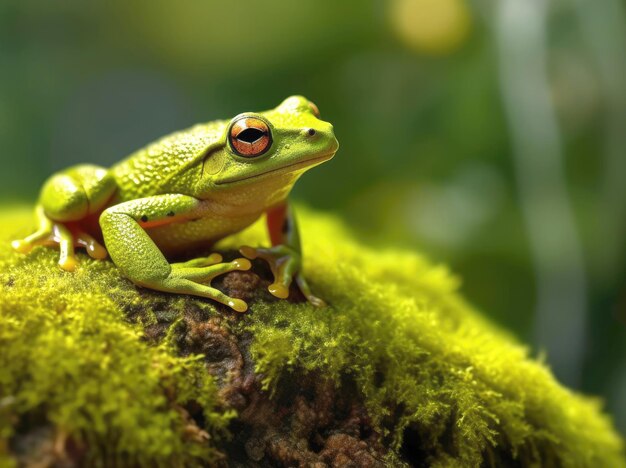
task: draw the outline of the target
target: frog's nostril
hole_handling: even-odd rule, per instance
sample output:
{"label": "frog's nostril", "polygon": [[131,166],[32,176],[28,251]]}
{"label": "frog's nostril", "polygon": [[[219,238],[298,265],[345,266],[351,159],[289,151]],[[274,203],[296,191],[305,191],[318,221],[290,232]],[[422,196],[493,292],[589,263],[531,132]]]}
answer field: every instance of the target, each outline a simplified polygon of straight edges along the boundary
{"label": "frog's nostril", "polygon": [[316,132],[313,128],[309,128],[307,133],[308,133],[309,136],[313,136],[317,133]]}

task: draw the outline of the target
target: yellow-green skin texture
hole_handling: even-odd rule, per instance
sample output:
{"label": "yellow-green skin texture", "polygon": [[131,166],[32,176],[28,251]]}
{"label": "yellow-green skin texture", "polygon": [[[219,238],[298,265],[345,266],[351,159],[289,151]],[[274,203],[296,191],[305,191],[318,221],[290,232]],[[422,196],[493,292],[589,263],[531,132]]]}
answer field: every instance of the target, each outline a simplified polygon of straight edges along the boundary
{"label": "yellow-green skin texture", "polygon": [[[294,184],[303,172],[333,157],[338,147],[332,125],[319,119],[317,108],[304,97],[292,96],[270,111],[241,114],[230,120],[220,120],[198,125],[165,137],[136,152],[110,169],[87,165],[77,166],[54,175],[43,186],[37,208],[39,228],[33,235],[12,244],[16,250],[27,253],[37,244],[58,244],[61,250],[59,264],[65,270],[74,271],[77,263],[74,253],[74,246],[85,247],[92,258],[103,259],[108,254],[124,275],[136,284],[156,290],[211,298],[241,312],[248,308],[244,301],[227,296],[209,285],[212,279],[229,271],[250,269],[251,263],[244,257],[226,263],[216,254],[180,263],[170,263],[169,258],[207,246],[252,224],[263,214],[284,205]],[[300,242],[292,211],[287,208],[279,242],[271,249],[242,248],[242,253],[249,258],[261,257],[269,261],[276,278],[269,291],[281,298],[286,298],[293,278],[311,302],[322,306],[322,301],[313,296],[300,272]],[[271,142],[266,151],[255,157],[244,156],[233,147],[231,127],[244,118],[259,119],[268,125]],[[89,219],[98,217],[106,251],[89,227]]]}

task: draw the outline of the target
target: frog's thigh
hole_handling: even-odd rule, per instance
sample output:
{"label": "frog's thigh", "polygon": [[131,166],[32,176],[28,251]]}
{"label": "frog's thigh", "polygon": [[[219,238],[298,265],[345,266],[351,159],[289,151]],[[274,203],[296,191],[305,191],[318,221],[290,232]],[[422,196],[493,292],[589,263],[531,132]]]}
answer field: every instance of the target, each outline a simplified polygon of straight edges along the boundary
{"label": "frog's thigh", "polygon": [[100,223],[106,247],[113,261],[126,277],[138,284],[163,290],[163,284],[171,272],[171,266],[154,242],[148,235],[142,226],[151,223],[168,222],[182,216],[188,216],[200,207],[200,202],[195,198],[182,195],[169,194],[151,197],[130,201],[111,207],[104,211],[100,218]]}
{"label": "frog's thigh", "polygon": [[46,215],[55,221],[62,222],[77,221],[100,210],[115,192],[117,186],[113,177],[104,168],[88,165],[81,165],[56,174],[49,178],[43,185],[40,196],[40,202]]}

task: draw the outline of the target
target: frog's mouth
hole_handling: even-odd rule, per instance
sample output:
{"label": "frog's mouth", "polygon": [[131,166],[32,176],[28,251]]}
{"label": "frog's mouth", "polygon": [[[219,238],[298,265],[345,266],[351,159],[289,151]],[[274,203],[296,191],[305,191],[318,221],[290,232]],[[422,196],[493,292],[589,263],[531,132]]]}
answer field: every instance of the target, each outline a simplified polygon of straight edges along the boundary
{"label": "frog's mouth", "polygon": [[284,172],[294,172],[302,168],[309,168],[322,163],[332,158],[337,150],[334,150],[305,160],[299,161],[286,165],[270,169],[263,172],[236,178],[228,178],[215,182],[216,185],[222,185],[236,183],[259,178],[272,174]]}

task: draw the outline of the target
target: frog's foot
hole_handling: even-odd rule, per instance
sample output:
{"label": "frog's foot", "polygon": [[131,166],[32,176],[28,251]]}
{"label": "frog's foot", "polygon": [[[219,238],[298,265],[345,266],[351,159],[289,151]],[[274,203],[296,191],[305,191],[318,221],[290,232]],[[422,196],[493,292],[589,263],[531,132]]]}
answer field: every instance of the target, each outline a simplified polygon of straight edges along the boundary
{"label": "frog's foot", "polygon": [[164,289],[172,292],[189,294],[209,298],[228,306],[238,312],[245,312],[248,307],[245,301],[228,296],[217,289],[210,286],[211,281],[218,276],[231,271],[244,271],[252,268],[249,260],[245,258],[239,258],[229,262],[222,263],[222,257],[218,254],[213,254],[207,257],[200,258],[181,263],[172,264],[170,273],[163,285]]}
{"label": "frog's foot", "polygon": [[322,307],[326,305],[323,300],[313,295],[309,286],[305,279],[300,273],[301,263],[300,254],[290,247],[283,245],[279,245],[268,249],[243,246],[239,249],[241,254],[250,259],[260,258],[264,260],[269,264],[274,280],[272,284],[268,287],[269,292],[276,297],[286,299],[289,295],[289,289],[294,277],[301,291],[309,302],[316,307]]}
{"label": "frog's foot", "polygon": [[12,247],[17,251],[24,254],[30,252],[36,245],[58,246],[60,251],[59,260],[58,264],[65,271],[75,271],[78,261],[75,255],[75,247],[84,247],[91,258],[98,259],[105,259],[108,254],[106,249],[96,240],[90,235],[82,231],[76,231],[72,233],[65,225],[49,221],[48,223],[44,223],[36,232],[25,238],[20,240],[13,240]]}
{"label": "frog's foot", "polygon": [[309,303],[316,307],[326,307],[326,302],[320,298],[312,294],[310,287],[305,279],[300,272],[295,277],[296,283],[298,284],[299,288]]}

